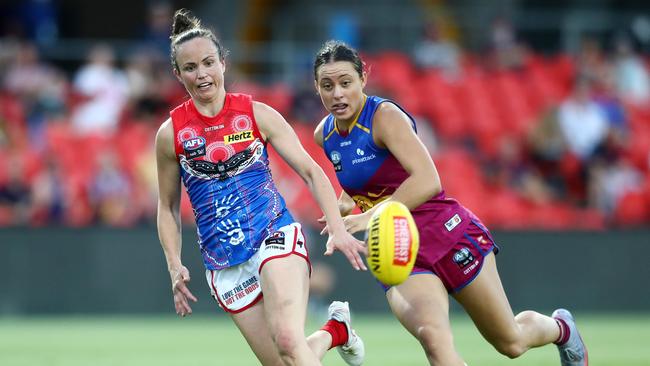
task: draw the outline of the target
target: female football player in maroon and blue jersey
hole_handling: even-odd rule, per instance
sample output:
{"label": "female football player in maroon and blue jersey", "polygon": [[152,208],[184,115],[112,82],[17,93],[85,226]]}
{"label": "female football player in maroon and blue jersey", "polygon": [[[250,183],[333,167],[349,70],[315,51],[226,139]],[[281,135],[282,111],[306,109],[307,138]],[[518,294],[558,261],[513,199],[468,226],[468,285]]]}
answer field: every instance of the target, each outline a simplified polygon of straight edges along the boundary
{"label": "female football player in maroon and blue jersey", "polygon": [[[335,301],[329,307],[329,322],[305,340],[304,331],[309,285],[310,266],[305,239],[300,226],[293,218],[276,188],[270,172],[266,146],[269,142],[284,160],[304,179],[326,216],[330,228],[326,254],[340,249],[356,269],[366,269],[360,255],[366,251],[363,244],[346,231],[338,209],[334,190],[323,171],[304,150],[294,132],[281,115],[267,105],[254,101],[249,95],[226,93],[224,85],[225,57],[222,47],[211,31],[201,26],[199,21],[183,9],[175,13],[171,42],[171,59],[174,72],[191,97],[170,112],[170,118],[161,125],[156,137],[156,150],[159,192],[158,211],[158,232],[169,270],[176,312],[183,317],[191,312],[190,301],[197,301],[188,288],[189,272],[181,262],[180,217],[181,180],[185,186],[194,211],[199,239],[198,244],[206,270],[205,274],[213,297],[224,310],[228,312],[261,363],[265,365],[320,365],[320,360],[328,349],[335,347],[349,365],[361,365],[364,355],[363,343],[350,327],[350,315],[347,303]],[[215,349],[215,358],[230,351]]]}
{"label": "female football player in maroon and blue jersey", "polygon": [[[420,246],[412,274],[403,284],[389,288],[385,287],[387,300],[394,314],[408,331],[419,340],[431,365],[461,366],[465,363],[455,349],[448,315],[450,294],[463,306],[483,336],[501,353],[511,358],[518,357],[529,349],[555,342],[559,347],[562,365],[587,365],[587,352],[570,313],[563,309],[556,310],[551,317],[532,311],[525,311],[514,316],[498,275],[495,258],[498,249],[490,233],[477,217],[455,200],[446,196],[434,163],[418,136],[414,119],[395,102],[363,93],[367,78],[362,60],[354,49],[341,42],[329,41],[317,53],[314,64],[315,85],[324,106],[329,113],[318,125],[314,136],[332,163],[342,189],[339,205],[347,230],[352,233],[364,230],[372,214],[381,203],[392,200],[404,203],[411,211],[420,233]],[[363,213],[350,214],[356,204]]]}

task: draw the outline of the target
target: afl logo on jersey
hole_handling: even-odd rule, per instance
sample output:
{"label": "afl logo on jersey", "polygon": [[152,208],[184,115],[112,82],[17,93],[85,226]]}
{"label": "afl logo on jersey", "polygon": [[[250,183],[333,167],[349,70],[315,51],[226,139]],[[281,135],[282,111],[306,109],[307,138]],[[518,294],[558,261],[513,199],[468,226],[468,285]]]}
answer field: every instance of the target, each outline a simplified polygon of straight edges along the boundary
{"label": "afl logo on jersey", "polygon": [[342,171],[342,165],[341,160],[342,156],[339,152],[334,150],[330,154],[330,159],[333,165],[336,172]]}
{"label": "afl logo on jersey", "polygon": [[206,142],[205,138],[200,136],[194,137],[183,141],[182,143],[185,154],[187,158],[194,158],[204,156],[206,153]]}

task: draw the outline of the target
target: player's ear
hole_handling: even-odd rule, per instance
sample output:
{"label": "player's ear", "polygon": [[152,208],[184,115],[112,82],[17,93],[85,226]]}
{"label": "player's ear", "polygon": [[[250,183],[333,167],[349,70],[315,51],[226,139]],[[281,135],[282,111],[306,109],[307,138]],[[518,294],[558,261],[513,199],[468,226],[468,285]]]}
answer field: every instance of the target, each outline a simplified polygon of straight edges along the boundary
{"label": "player's ear", "polygon": [[367,72],[365,71],[364,70],[361,77],[361,81],[362,89],[365,88],[367,81]]}
{"label": "player's ear", "polygon": [[180,73],[177,67],[174,67],[173,69],[173,73],[177,79],[178,81],[182,83],[182,80],[180,76]]}

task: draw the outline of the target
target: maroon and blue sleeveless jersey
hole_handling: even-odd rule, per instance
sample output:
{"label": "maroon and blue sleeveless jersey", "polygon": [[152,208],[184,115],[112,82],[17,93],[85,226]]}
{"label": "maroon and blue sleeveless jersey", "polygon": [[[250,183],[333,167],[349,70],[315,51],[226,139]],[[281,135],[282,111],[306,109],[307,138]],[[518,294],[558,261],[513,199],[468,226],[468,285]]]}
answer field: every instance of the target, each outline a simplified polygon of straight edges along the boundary
{"label": "maroon and blue sleeveless jersey", "polygon": [[271,176],[265,142],[260,133],[254,117],[251,96],[227,93],[222,111],[213,117],[202,116],[197,110],[190,99],[171,111],[175,140],[175,150],[181,169],[181,177],[188,193],[195,216],[200,248],[205,266],[209,270],[228,268],[246,261],[258,250],[263,239],[294,220],[277,190]]}
{"label": "maroon and blue sleeveless jersey", "polygon": [[[373,117],[380,104],[386,102],[393,103],[411,119],[413,129],[417,131],[415,121],[408,113],[393,101],[374,96],[368,96],[360,113],[349,127],[348,131],[339,131],[334,118],[331,114],[325,118],[323,129],[323,146],[326,154],[333,165],[340,184],[347,194],[352,198],[362,211],[366,211],[387,198],[396,190],[409,175],[389,150],[376,145],[372,137]],[[433,263],[442,257],[461,237],[474,215],[453,199],[445,197],[444,190],[418,207],[411,211],[420,233],[420,249],[415,263]]]}

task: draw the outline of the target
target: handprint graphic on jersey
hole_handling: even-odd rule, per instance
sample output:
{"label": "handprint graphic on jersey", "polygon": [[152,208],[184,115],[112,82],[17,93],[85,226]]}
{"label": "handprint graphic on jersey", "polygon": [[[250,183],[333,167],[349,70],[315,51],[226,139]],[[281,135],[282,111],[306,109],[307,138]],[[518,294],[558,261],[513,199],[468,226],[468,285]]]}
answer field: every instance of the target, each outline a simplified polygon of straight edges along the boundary
{"label": "handprint graphic on jersey", "polygon": [[217,207],[215,216],[217,220],[225,219],[228,214],[232,211],[236,211],[242,208],[241,206],[233,207],[240,198],[234,195],[235,194],[231,194],[222,198],[220,203],[218,200],[215,205]]}
{"label": "handprint graphic on jersey", "polygon": [[[227,235],[229,238],[228,242],[232,245],[240,245],[245,239],[244,233],[241,228],[241,224],[238,219],[233,222],[229,219],[220,222],[217,230]],[[220,241],[225,243],[228,239],[221,238]]]}

